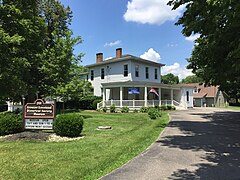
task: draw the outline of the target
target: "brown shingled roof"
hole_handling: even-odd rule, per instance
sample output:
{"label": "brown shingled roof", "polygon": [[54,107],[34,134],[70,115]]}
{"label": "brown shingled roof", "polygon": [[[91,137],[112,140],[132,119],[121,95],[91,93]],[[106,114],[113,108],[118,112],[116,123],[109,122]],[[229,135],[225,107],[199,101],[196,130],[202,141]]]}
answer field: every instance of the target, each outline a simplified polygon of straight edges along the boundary
{"label": "brown shingled roof", "polygon": [[206,97],[215,97],[217,92],[218,92],[218,90],[219,86],[206,86],[205,88],[204,84],[200,85],[199,84],[195,84],[196,87],[198,91],[198,93],[194,93],[193,96],[195,98],[200,98],[205,96]]}

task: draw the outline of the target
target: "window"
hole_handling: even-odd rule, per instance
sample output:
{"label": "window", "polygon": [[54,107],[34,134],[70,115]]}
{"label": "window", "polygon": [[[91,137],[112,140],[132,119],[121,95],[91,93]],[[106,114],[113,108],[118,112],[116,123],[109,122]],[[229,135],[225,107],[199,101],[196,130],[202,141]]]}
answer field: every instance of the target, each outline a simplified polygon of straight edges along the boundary
{"label": "window", "polygon": [[188,103],[189,101],[189,91],[186,91],[187,101]]}
{"label": "window", "polygon": [[86,80],[88,81],[89,78],[87,74]]}
{"label": "window", "polygon": [[149,67],[146,67],[145,70],[146,79],[149,79]]}
{"label": "window", "polygon": [[124,77],[128,76],[128,65],[124,65]]}
{"label": "window", "polygon": [[159,69],[155,68],[155,79],[158,79],[158,70]]}
{"label": "window", "polygon": [[104,69],[103,67],[101,70],[101,79],[104,79],[105,74]]}
{"label": "window", "polygon": [[94,72],[95,71],[91,70],[91,78],[92,82],[94,79]]}
{"label": "window", "polygon": [[135,68],[135,77],[139,77],[139,65],[136,65]]}

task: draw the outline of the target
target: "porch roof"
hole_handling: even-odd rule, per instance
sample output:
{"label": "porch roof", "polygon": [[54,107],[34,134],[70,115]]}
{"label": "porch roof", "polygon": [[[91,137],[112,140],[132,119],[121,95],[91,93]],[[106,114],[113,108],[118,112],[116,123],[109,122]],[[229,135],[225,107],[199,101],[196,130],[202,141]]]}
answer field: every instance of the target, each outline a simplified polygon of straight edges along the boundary
{"label": "porch roof", "polygon": [[172,85],[159,83],[147,82],[131,81],[127,81],[123,82],[113,82],[105,83],[101,83],[102,87],[108,88],[115,87],[121,87],[119,86],[126,87],[146,87],[144,86],[150,87],[170,89],[175,89],[180,90],[181,88],[181,86]]}

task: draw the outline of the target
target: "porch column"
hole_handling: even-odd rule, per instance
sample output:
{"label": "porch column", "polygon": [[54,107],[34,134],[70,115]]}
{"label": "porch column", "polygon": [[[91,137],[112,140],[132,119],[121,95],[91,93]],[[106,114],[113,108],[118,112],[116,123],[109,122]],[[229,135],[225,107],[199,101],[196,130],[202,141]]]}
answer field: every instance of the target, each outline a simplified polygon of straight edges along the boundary
{"label": "porch column", "polygon": [[158,89],[159,99],[159,106],[161,106],[161,88]]}
{"label": "porch column", "polygon": [[120,107],[124,106],[122,105],[123,97],[123,88],[124,87],[120,86]]}
{"label": "porch column", "polygon": [[144,102],[145,106],[146,108],[147,106],[147,86],[143,87],[145,88],[144,99],[145,104]]}
{"label": "porch column", "polygon": [[107,88],[103,87],[103,107],[107,106],[106,105],[105,103],[106,99],[106,89]]}
{"label": "porch column", "polygon": [[173,89],[171,89],[171,105],[173,105]]}

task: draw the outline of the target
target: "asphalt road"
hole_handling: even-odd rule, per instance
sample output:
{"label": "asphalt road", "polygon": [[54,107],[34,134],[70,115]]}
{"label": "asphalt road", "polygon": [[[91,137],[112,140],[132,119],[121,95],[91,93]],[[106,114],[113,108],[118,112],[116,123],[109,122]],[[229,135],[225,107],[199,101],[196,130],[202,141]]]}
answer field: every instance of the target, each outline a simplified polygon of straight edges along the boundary
{"label": "asphalt road", "polygon": [[170,114],[172,120],[168,126],[160,136],[158,140],[147,150],[122,167],[106,176],[101,178],[103,180],[147,180],[176,179],[218,179],[240,179],[240,112],[214,108],[202,108],[183,111],[177,111]]}

